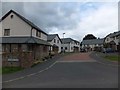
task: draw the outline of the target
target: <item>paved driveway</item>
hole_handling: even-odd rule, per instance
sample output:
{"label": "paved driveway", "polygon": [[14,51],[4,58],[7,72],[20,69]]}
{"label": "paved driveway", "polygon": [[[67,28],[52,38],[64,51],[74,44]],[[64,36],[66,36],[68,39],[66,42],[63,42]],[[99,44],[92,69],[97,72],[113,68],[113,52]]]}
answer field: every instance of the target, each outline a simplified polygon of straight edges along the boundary
{"label": "paved driveway", "polygon": [[3,84],[3,88],[117,88],[118,86],[118,69],[116,66],[112,66],[98,63],[96,60],[92,59],[89,55],[91,53],[80,53],[76,54],[71,54],[68,56],[62,57],[55,62],[51,65],[45,69],[39,71],[35,73],[31,74],[26,77],[18,79],[12,81],[4,82]]}

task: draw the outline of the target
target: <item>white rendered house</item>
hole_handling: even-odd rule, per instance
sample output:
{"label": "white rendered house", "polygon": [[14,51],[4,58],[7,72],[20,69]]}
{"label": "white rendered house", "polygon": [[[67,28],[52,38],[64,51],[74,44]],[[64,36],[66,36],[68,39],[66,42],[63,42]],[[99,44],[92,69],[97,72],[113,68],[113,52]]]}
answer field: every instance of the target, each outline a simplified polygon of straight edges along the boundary
{"label": "white rendered house", "polygon": [[61,49],[64,50],[66,51],[64,52],[79,52],[80,50],[80,42],[76,40],[69,38],[60,39],[62,40],[62,45]]}

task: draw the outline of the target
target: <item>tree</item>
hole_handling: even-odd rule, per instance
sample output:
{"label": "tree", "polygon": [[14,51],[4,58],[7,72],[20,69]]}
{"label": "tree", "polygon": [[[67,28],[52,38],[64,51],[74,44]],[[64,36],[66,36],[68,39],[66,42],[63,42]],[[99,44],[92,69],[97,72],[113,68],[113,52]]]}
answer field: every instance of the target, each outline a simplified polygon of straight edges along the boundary
{"label": "tree", "polygon": [[88,34],[82,39],[85,40],[96,39],[97,39],[94,35],[90,34]]}

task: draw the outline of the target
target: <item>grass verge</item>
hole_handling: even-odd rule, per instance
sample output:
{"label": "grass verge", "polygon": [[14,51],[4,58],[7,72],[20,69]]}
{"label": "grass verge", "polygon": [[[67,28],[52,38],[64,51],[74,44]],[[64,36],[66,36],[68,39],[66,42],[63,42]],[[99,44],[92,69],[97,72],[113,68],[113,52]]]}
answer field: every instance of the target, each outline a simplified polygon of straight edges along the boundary
{"label": "grass verge", "polygon": [[3,67],[2,70],[2,74],[6,74],[13,73],[24,69],[20,67]]}
{"label": "grass verge", "polygon": [[104,58],[112,61],[120,61],[120,56],[116,55],[107,55],[109,56],[105,56]]}

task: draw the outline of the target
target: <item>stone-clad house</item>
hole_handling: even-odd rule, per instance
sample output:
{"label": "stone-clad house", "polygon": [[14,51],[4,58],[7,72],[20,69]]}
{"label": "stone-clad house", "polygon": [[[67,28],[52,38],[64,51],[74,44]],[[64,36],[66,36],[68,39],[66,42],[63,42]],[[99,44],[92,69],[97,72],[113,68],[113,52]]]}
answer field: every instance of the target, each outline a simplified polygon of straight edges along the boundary
{"label": "stone-clad house", "polygon": [[81,43],[82,46],[80,47],[86,50],[87,51],[92,51],[97,50],[101,51],[103,47],[104,39],[92,39],[88,40],[83,40]]}
{"label": "stone-clad house", "polygon": [[33,62],[49,55],[49,49],[50,45],[47,41],[47,34],[34,24],[19,14],[12,10],[11,10],[1,18],[0,23],[1,25],[2,23],[2,36],[0,38],[3,41],[0,41],[0,43],[2,46],[2,60],[3,66],[15,66],[26,67],[30,67],[33,63]]}
{"label": "stone-clad house", "polygon": [[104,43],[106,47],[107,48],[111,48],[111,49],[116,51],[120,50],[120,31],[119,31],[112,33],[108,34],[105,38]]}
{"label": "stone-clad house", "polygon": [[55,53],[56,54],[61,52],[61,44],[62,42],[58,34],[49,34],[47,38],[47,40],[51,45],[50,51]]}
{"label": "stone-clad house", "polygon": [[65,38],[63,39],[62,37],[61,41],[62,39],[62,45],[61,49],[62,51],[65,50],[65,52],[79,52],[80,50],[80,42],[71,38]]}

